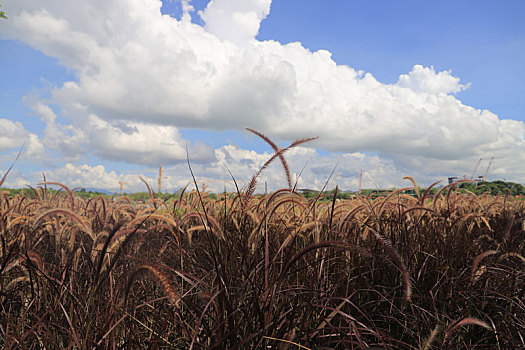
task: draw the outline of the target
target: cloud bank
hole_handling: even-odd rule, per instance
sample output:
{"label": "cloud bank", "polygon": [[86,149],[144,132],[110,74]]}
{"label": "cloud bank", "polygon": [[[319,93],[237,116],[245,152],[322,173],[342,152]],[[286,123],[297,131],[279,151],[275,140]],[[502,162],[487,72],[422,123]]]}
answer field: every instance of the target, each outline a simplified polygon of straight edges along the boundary
{"label": "cloud bank", "polygon": [[[398,171],[392,161],[387,161],[379,157],[358,153],[339,155],[321,155],[312,148],[298,147],[285,154],[292,173],[292,177],[298,188],[308,188],[320,190],[324,187],[331,190],[336,184],[345,189],[357,188],[359,184],[359,169],[364,168],[363,188],[388,188],[402,185],[401,177],[404,175]],[[192,163],[192,169],[200,189],[204,181],[208,190],[218,192],[224,190],[235,192],[236,188],[227,170],[230,170],[240,188],[245,187],[256,171],[272,156],[271,152],[257,152],[232,145],[227,145],[214,150],[216,160],[206,163]],[[105,189],[115,192],[119,192],[119,181],[126,182],[125,191],[148,191],[138,175],[145,179],[153,189],[157,189],[157,180],[158,168],[149,168],[140,174],[130,171],[125,172],[112,170],[102,165],[95,165],[66,163],[61,166],[44,172],[48,181],[62,182],[70,187],[95,188]],[[177,164],[163,168],[163,189],[171,192],[188,185],[192,189],[194,185],[187,164]],[[273,191],[287,186],[286,179],[281,165],[277,160],[262,173],[259,179],[257,191],[264,192],[266,182],[268,191]],[[7,177],[6,186],[23,187],[28,184],[33,185],[42,181],[42,172],[36,171],[25,176],[19,173]],[[331,171],[335,174],[330,178]]]}
{"label": "cloud bank", "polygon": [[[262,21],[270,14],[271,0],[211,0],[203,11],[194,14],[189,1],[184,1],[184,13],[180,20],[161,14],[161,0],[109,0],[104,2],[47,0],[4,0],[4,6],[11,18],[2,25],[1,38],[19,40],[53,57],[75,72],[77,78],[53,89],[50,99],[37,101],[31,105],[35,113],[47,126],[43,135],[34,136],[36,142],[60,153],[64,159],[75,162],[87,153],[106,160],[117,160],[149,166],[162,162],[174,166],[185,159],[185,141],[178,132],[182,128],[213,130],[239,130],[248,125],[282,141],[311,136],[320,136],[315,146],[327,151],[346,155],[361,152],[372,154],[389,166],[391,177],[403,172],[429,180],[438,176],[469,174],[479,157],[495,156],[494,173],[509,179],[518,179],[524,171],[525,129],[522,122],[502,119],[493,113],[465,105],[454,95],[469,87],[448,71],[436,72],[433,68],[417,65],[394,84],[382,84],[372,75],[335,62],[327,50],[312,52],[297,42],[284,44],[274,41],[259,41],[256,37]],[[227,149],[214,150],[203,144],[192,145],[193,161],[214,164]],[[60,124],[49,105],[58,105],[60,116],[68,122]],[[2,121],[18,133],[24,126],[8,121]],[[201,16],[204,26],[193,23],[190,16]],[[8,148],[9,142],[0,137],[0,147]]]}

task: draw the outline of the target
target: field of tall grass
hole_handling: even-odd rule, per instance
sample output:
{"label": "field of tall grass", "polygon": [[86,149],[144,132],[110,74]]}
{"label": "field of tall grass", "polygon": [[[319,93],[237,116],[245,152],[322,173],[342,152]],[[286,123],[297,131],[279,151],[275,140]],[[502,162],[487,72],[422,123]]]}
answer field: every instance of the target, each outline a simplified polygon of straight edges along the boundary
{"label": "field of tall grass", "polygon": [[[293,186],[269,194],[255,195],[258,172],[250,184],[234,193],[224,193],[216,199],[193,189],[167,201],[156,198],[153,190],[148,201],[131,201],[127,197],[82,199],[64,185],[46,181],[18,196],[0,195],[0,347],[7,349],[95,349],[155,349],[159,348],[228,349],[525,349],[525,202],[510,196],[476,195],[451,184],[430,195],[430,188],[420,193],[414,181],[415,195],[405,195],[403,188],[376,199],[361,196],[342,201],[320,195],[309,200],[294,191]],[[284,150],[276,147],[275,157],[285,165]],[[46,188],[52,185],[62,189],[51,196]]]}

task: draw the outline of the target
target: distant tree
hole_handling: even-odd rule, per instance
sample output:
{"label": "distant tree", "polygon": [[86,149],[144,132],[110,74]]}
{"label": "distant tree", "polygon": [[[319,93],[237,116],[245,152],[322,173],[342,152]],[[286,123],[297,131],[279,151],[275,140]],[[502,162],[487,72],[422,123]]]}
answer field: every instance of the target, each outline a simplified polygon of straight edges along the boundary
{"label": "distant tree", "polygon": [[477,194],[488,193],[494,195],[504,195],[508,190],[510,195],[516,196],[520,196],[525,195],[525,189],[523,185],[517,183],[511,182],[507,182],[498,180],[492,182],[468,183],[463,183],[458,187],[466,189]]}
{"label": "distant tree", "polygon": [[[4,11],[0,11],[0,18],[6,19],[8,18],[5,13]],[[1,3],[0,6],[1,8]]]}

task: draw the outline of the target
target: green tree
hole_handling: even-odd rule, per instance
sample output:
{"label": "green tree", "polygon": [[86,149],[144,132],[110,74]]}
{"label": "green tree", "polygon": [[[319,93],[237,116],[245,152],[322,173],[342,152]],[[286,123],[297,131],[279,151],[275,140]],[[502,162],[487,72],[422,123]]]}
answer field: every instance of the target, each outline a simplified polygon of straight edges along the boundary
{"label": "green tree", "polygon": [[499,180],[491,182],[467,183],[463,183],[458,187],[466,189],[477,194],[489,193],[493,195],[505,195],[508,189],[510,195],[516,196],[520,196],[525,195],[525,187],[520,184],[512,182],[507,182]]}
{"label": "green tree", "polygon": [[[0,18],[6,19],[8,18],[5,13],[4,11],[0,11]],[[0,6],[1,8],[1,3]]]}

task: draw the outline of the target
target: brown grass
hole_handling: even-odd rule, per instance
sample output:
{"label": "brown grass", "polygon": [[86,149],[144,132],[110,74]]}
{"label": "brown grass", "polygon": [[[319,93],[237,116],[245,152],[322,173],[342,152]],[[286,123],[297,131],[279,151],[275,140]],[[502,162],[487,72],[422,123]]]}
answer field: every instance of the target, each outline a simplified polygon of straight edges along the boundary
{"label": "brown grass", "polygon": [[[474,195],[457,188],[457,184],[445,186],[432,196],[428,190],[409,196],[400,190],[380,198],[359,197],[344,201],[337,200],[337,192],[308,199],[288,188],[264,195],[255,195],[255,186],[263,167],[244,190],[214,198],[197,190],[186,192],[178,198],[158,199],[153,192],[147,203],[106,197],[85,200],[71,194],[65,186],[46,181],[18,196],[0,195],[0,346],[4,348],[91,348],[179,348],[210,349],[279,348],[342,349],[346,348],[421,349],[524,348],[525,318],[525,231],[521,228],[525,217],[524,201],[506,196]],[[287,150],[310,139],[304,139],[276,151],[267,164]],[[63,190],[51,194],[47,186],[53,184]]]}

